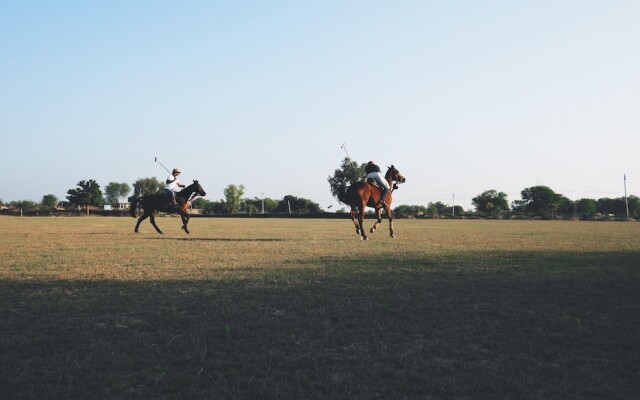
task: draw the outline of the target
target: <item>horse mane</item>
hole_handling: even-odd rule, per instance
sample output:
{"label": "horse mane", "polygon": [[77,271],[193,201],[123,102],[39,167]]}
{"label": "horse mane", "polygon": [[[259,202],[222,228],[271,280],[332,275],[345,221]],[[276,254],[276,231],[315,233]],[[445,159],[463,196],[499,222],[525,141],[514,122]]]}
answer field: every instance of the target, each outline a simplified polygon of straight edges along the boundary
{"label": "horse mane", "polygon": [[186,192],[186,191],[191,189],[196,183],[197,185],[197,180],[194,180],[194,182],[188,185],[187,185],[179,191],[175,193],[177,194],[178,193]]}

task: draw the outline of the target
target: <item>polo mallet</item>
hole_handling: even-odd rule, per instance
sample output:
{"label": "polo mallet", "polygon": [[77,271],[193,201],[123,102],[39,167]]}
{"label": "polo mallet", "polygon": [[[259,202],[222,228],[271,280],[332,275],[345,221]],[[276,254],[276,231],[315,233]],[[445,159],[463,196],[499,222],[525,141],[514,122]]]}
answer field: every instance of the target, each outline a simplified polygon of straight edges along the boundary
{"label": "polo mallet", "polygon": [[[168,173],[172,174],[172,172],[167,169],[162,163],[157,160],[157,157],[154,157],[154,162],[155,162],[162,166]],[[190,199],[187,200],[187,202],[191,202],[191,200],[195,198],[197,195],[197,193],[193,193],[190,198]]]}
{"label": "polo mallet", "polygon": [[156,158],[155,156],[154,161],[155,162],[159,164],[170,174],[171,174],[171,170],[170,172],[162,163],[157,160],[157,156]]}
{"label": "polo mallet", "polygon": [[345,145],[347,144],[345,143],[343,143],[341,147],[345,152],[347,157],[348,159],[349,157],[349,153],[348,155],[347,149]]}

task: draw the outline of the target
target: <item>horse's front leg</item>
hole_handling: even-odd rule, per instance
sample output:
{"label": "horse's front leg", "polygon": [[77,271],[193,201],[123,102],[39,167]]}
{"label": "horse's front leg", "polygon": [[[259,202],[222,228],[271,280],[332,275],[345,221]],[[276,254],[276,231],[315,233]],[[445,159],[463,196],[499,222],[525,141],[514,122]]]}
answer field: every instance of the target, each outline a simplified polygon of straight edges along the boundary
{"label": "horse's front leg", "polygon": [[381,217],[381,213],[382,209],[381,208],[377,208],[376,211],[377,220],[376,221],[370,230],[370,233],[374,233],[377,229],[382,220]]}
{"label": "horse's front leg", "polygon": [[144,214],[138,218],[136,225],[134,229],[134,232],[137,233],[139,232],[139,227],[142,221],[146,219],[149,216],[146,214]]}
{"label": "horse's front leg", "polygon": [[389,227],[390,237],[395,238],[393,225],[392,212],[390,208],[391,207],[387,207],[386,211],[389,222]]}
{"label": "horse's front leg", "polygon": [[181,215],[182,222],[183,224],[182,228],[188,235],[190,232],[187,226],[190,218],[189,214],[183,212]]}
{"label": "horse's front leg", "polygon": [[153,226],[159,234],[163,234],[163,233],[156,224],[155,221],[155,216],[152,214],[150,214],[150,221]]}

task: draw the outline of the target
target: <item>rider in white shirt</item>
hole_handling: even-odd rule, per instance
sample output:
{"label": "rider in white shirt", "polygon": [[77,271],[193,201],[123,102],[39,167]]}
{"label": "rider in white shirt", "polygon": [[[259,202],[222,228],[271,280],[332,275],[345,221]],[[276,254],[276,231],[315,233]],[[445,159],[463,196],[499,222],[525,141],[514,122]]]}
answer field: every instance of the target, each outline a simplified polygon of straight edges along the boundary
{"label": "rider in white shirt", "polygon": [[178,179],[178,175],[182,172],[178,168],[174,168],[171,174],[167,178],[165,182],[165,192],[171,199],[172,203],[172,207],[177,208],[179,207],[176,200],[176,193],[180,188],[184,188],[186,186],[180,183]]}

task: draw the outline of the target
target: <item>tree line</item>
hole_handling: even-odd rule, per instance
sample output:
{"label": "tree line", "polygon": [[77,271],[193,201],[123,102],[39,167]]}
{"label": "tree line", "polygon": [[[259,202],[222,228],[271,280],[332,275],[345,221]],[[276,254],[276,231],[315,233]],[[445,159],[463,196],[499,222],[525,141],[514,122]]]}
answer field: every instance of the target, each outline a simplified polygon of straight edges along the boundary
{"label": "tree line", "polygon": [[[453,206],[439,202],[431,202],[426,205],[400,205],[392,209],[397,217],[442,216],[477,216],[495,218],[526,217],[552,218],[593,219],[600,217],[633,218],[640,219],[640,198],[632,195],[628,197],[572,200],[546,186],[535,186],[521,190],[521,199],[510,202],[505,193],[494,189],[486,190],[472,199],[472,204],[475,210],[465,210],[460,206]],[[49,212],[62,206],[68,209],[85,209],[88,213],[89,207],[118,206],[121,200],[126,198],[130,202],[132,198],[152,194],[163,193],[164,183],[154,177],[138,179],[132,186],[126,183],[111,182],[104,187],[104,192],[96,181],[91,179],[78,182],[76,187],[67,191],[66,201],[60,202],[57,197],[51,194],[44,195],[40,204],[29,200],[14,201],[5,204],[0,199],[0,205],[18,210]],[[243,185],[230,184],[224,190],[224,198],[216,201],[198,198],[192,202],[192,208],[200,209],[203,214],[231,214],[240,213],[257,214],[261,213],[274,214],[315,214],[324,212],[318,204],[308,199],[287,195],[283,199],[260,198],[244,198],[245,189]],[[364,171],[366,164],[357,162],[347,157],[328,179],[331,193],[335,197],[353,183],[364,179],[366,175]],[[348,212],[344,207],[337,212]]]}
{"label": "tree line", "polygon": [[[460,206],[452,206],[440,202],[430,203],[426,206],[420,205],[401,205],[393,209],[397,217],[438,215],[457,216],[470,215],[497,218],[518,216],[531,218],[535,217],[544,218],[568,218],[593,219],[600,216],[623,218],[627,217],[638,219],[640,215],[640,199],[635,196],[622,197],[613,199],[609,198],[592,199],[584,198],[574,201],[561,194],[555,193],[551,188],[539,185],[523,189],[521,193],[521,199],[509,203],[506,193],[493,189],[487,190],[474,197],[471,202],[476,211],[466,211]],[[347,156],[341,164],[328,179],[332,195],[337,198],[339,193],[343,192],[350,185],[365,178],[365,163],[358,163]]]}
{"label": "tree line", "polygon": [[555,192],[551,188],[544,186],[535,186],[521,190],[522,199],[509,202],[506,194],[493,189],[485,191],[472,199],[473,211],[466,211],[459,206],[452,207],[441,202],[430,203],[426,206],[416,205],[401,205],[394,209],[395,214],[400,217],[443,216],[476,216],[492,218],[553,218],[592,220],[602,218],[640,218],[640,198],[632,195],[627,197],[590,199],[585,197],[575,201]]}
{"label": "tree line", "polygon": [[[132,187],[126,183],[110,182],[103,190],[95,180],[83,180],[77,183],[77,187],[69,189],[65,201],[60,202],[56,196],[49,194],[45,195],[40,203],[28,200],[15,201],[4,204],[0,199],[0,204],[16,210],[50,212],[61,207],[67,209],[84,209],[88,214],[90,207],[102,208],[107,205],[117,208],[122,199],[127,199],[127,202],[131,202],[133,198],[154,194],[163,194],[165,184],[154,177],[138,179]],[[320,206],[311,200],[290,195],[286,195],[283,199],[259,198],[248,199],[243,197],[245,189],[243,185],[230,184],[223,190],[224,198],[217,201],[212,201],[199,197],[192,202],[192,208],[199,209],[203,214],[268,213],[313,214],[324,212]],[[133,192],[132,196],[127,197]]]}

